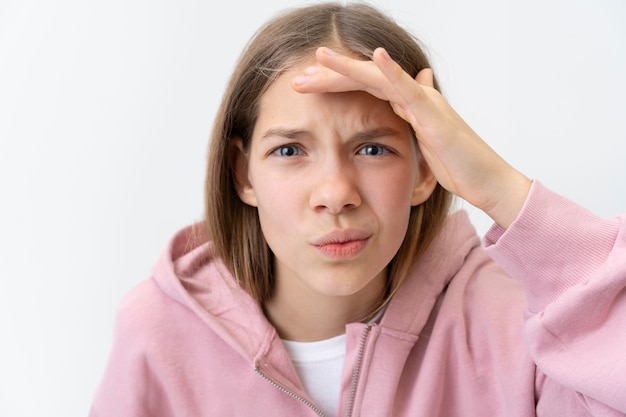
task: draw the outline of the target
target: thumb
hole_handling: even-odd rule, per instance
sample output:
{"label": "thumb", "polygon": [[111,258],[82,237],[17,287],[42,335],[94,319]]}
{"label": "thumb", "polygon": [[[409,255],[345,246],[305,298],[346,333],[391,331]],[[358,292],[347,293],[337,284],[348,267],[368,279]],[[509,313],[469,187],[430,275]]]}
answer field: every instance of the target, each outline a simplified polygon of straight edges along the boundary
{"label": "thumb", "polygon": [[415,78],[416,81],[421,85],[429,87],[434,87],[433,74],[433,72],[431,68],[425,68],[418,72],[418,73]]}

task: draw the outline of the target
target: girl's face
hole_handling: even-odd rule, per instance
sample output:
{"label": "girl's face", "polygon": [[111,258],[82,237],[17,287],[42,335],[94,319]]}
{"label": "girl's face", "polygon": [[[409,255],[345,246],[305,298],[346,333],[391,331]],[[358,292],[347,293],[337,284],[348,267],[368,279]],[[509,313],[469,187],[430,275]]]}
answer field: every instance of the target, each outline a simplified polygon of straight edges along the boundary
{"label": "girl's face", "polygon": [[408,124],[394,113],[389,104],[364,92],[301,94],[291,88],[291,80],[305,68],[303,64],[281,75],[261,97],[258,117],[248,153],[238,152],[236,181],[240,197],[245,203],[257,208],[263,233],[275,257],[276,294],[290,294],[294,301],[323,297],[370,297],[379,300],[386,281],[386,267],[396,253],[406,234],[411,205],[418,205],[427,199],[435,186],[435,181],[427,166],[420,163],[416,144],[410,133]]}

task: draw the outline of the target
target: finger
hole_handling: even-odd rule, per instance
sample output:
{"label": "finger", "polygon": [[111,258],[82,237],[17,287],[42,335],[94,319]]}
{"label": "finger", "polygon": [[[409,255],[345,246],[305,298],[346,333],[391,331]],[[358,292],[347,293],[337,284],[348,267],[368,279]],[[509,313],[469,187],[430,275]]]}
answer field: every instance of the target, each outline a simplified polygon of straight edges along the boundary
{"label": "finger", "polygon": [[293,78],[292,83],[292,87],[297,91],[301,93],[315,93],[336,92],[357,91],[363,88],[362,84],[332,70],[319,66],[312,66],[305,68],[303,73]]}
{"label": "finger", "polygon": [[373,66],[369,60],[362,60],[356,59],[340,54],[329,48],[325,47],[321,47],[316,50],[316,58],[321,65],[358,82],[366,86],[376,87],[384,80],[380,75],[378,70]]}
{"label": "finger", "polygon": [[[396,90],[402,90],[409,86],[414,85],[416,80],[415,80],[407,73],[392,59],[384,48],[378,48],[374,51],[373,58],[374,63],[392,85],[394,86]],[[427,73],[421,76],[426,80]],[[419,72],[416,78],[420,76]],[[412,88],[408,90],[417,90]]]}
{"label": "finger", "polygon": [[434,77],[433,72],[431,68],[425,68],[418,72],[418,73],[415,78],[418,83],[424,86],[434,88]]}
{"label": "finger", "polygon": [[[321,85],[323,77],[326,76],[328,87],[334,91],[364,91],[369,93],[382,100],[391,100],[384,92],[390,88],[389,83],[376,66],[371,60],[362,60],[340,54],[326,47],[321,47],[316,50],[316,58],[322,69],[319,76],[315,76],[306,81],[310,82],[313,81]],[[332,73],[340,74],[342,77],[333,76]],[[334,84],[329,83],[334,80]],[[340,90],[339,86],[344,89]]]}
{"label": "finger", "polygon": [[[431,90],[430,85],[432,85],[432,71],[428,70],[422,70],[414,79],[397,64],[388,54],[384,48],[378,48],[374,51],[373,60],[374,62],[391,85],[398,97],[395,101],[404,108],[406,112],[413,116],[406,115],[405,119],[411,119],[414,129],[419,132],[420,128],[424,128],[431,124],[436,124],[442,115],[436,105],[431,99],[425,90]],[[419,82],[415,82],[419,77]]]}

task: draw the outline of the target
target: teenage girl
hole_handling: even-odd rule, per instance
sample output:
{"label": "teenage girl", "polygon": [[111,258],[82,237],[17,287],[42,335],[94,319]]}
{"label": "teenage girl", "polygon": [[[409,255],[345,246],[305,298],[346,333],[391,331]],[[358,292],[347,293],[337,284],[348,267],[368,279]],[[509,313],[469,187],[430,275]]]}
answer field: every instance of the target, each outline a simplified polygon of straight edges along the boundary
{"label": "teenage girl", "polygon": [[[318,4],[280,14],[261,29],[245,49],[227,87],[212,133],[206,180],[206,221],[177,232],[149,278],[131,291],[120,305],[110,360],[92,406],[91,416],[482,416],[619,416],[626,412],[626,216],[601,219],[514,169],[488,146],[442,98],[427,59],[416,40],[379,11],[365,5]],[[450,212],[451,196],[458,196],[486,212],[495,222],[481,242],[464,212]]]}

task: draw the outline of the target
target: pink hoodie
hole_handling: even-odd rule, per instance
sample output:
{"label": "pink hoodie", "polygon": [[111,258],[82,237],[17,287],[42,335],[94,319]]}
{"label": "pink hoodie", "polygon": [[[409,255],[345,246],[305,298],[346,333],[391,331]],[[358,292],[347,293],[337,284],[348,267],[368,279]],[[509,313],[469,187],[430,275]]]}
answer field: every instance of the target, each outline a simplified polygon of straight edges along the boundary
{"label": "pink hoodie", "polygon": [[[459,212],[449,217],[446,227],[391,301],[380,324],[349,323],[341,395],[336,416],[518,416],[618,416],[626,414],[626,218],[601,219],[535,182],[521,215],[507,231],[492,226],[481,244],[465,213]],[[170,416],[317,416],[316,406],[303,389],[279,337],[256,303],[232,282],[232,278],[212,252],[211,244],[191,245],[192,228],[187,228],[174,237],[168,250],[154,268],[153,276],[133,289],[121,303],[116,322],[114,344],[105,374],[93,402],[91,417]]]}

